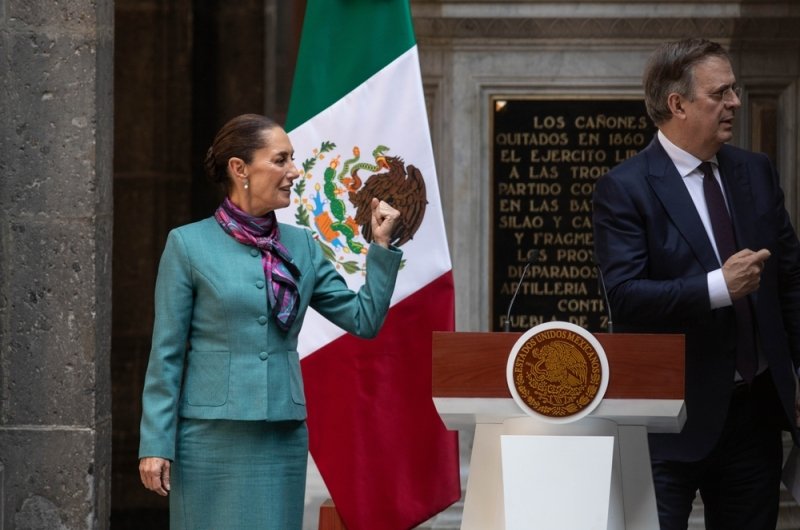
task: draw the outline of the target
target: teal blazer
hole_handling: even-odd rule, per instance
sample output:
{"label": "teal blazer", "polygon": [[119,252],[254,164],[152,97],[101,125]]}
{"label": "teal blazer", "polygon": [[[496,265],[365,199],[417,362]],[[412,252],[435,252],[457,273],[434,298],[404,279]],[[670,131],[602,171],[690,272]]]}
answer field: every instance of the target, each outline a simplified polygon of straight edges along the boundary
{"label": "teal blazer", "polygon": [[151,456],[174,459],[177,418],[248,420],[303,420],[306,416],[305,400],[297,346],[298,336],[307,308],[311,306],[330,321],[354,335],[370,339],[378,333],[389,307],[402,254],[398,249],[369,245],[365,285],[356,293],[350,290],[333,265],[325,257],[310,231],[280,223],[281,240],[301,272],[298,282],[300,300],[297,318],[288,332],[281,331],[271,318],[260,251],[239,242],[224,232],[213,217],[171,230],[160,262],[155,292],[155,318],[151,351],[143,391],[139,457]]}

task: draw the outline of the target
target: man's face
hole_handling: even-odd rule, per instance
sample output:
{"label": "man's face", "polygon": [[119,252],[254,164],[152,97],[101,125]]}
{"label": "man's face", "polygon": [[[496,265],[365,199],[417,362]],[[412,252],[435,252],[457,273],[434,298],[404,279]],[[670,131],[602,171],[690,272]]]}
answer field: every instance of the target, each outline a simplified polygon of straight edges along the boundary
{"label": "man's face", "polygon": [[733,135],[733,121],[736,110],[742,105],[737,93],[734,75],[730,63],[726,59],[712,56],[695,65],[693,72],[693,96],[683,102],[686,113],[686,124],[689,140],[696,151],[714,153],[725,143],[731,140]]}

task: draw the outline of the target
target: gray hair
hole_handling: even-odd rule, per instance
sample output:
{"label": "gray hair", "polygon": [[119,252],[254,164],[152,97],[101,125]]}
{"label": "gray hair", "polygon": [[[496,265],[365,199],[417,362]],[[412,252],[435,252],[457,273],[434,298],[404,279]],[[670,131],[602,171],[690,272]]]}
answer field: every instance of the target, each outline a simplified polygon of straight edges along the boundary
{"label": "gray hair", "polygon": [[662,44],[653,53],[648,61],[643,76],[645,102],[648,114],[656,126],[669,120],[672,115],[667,102],[670,93],[677,93],[684,97],[691,98],[693,90],[693,71],[695,66],[709,57],[719,57],[731,62],[728,52],[719,44],[705,39],[691,38],[679,41]]}

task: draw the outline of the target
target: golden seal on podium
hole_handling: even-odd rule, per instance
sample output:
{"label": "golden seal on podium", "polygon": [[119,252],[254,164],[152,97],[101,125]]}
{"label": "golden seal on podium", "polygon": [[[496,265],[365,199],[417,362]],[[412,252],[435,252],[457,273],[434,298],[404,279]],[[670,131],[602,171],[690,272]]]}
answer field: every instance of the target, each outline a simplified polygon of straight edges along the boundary
{"label": "golden seal on podium", "polygon": [[608,365],[604,350],[594,336],[583,328],[567,322],[549,322],[533,328],[524,333],[512,348],[507,367],[507,380],[512,396],[521,408],[530,415],[552,422],[565,423],[577,420],[590,413],[601,401],[608,384]]}

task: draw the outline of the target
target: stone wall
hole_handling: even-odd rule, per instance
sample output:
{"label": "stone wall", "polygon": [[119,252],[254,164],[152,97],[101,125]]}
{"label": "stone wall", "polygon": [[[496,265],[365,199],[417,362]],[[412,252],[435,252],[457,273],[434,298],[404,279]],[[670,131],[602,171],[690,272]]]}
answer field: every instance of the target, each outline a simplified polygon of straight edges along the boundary
{"label": "stone wall", "polygon": [[50,529],[107,528],[110,508],[111,416],[109,363],[111,316],[113,77],[113,2],[109,0],[72,0],[56,3],[46,0],[1,0],[0,9],[0,78],[2,85],[0,111],[0,357],[0,528]]}

